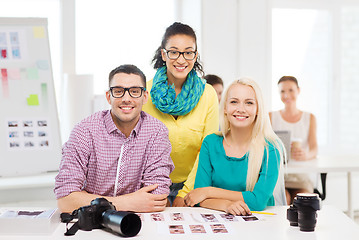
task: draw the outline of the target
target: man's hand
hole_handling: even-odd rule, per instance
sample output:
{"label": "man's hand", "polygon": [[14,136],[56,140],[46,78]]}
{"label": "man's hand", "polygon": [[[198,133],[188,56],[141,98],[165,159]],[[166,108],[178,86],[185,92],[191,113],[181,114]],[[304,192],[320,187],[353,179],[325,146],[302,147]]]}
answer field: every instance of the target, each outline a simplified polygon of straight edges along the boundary
{"label": "man's hand", "polygon": [[[127,207],[126,206],[127,211],[142,212],[151,212],[162,211],[165,209],[167,201],[167,194],[151,194],[150,192],[156,189],[158,185],[154,184],[149,186],[144,187],[137,191],[120,197],[121,197],[125,198],[119,202],[123,202]],[[123,207],[115,205],[117,206],[115,207],[119,209],[124,208]]]}
{"label": "man's hand", "polygon": [[209,189],[208,187],[204,187],[202,188],[198,188],[191,191],[184,197],[184,201],[186,205],[192,207],[196,204],[201,202],[207,198],[208,189]]}

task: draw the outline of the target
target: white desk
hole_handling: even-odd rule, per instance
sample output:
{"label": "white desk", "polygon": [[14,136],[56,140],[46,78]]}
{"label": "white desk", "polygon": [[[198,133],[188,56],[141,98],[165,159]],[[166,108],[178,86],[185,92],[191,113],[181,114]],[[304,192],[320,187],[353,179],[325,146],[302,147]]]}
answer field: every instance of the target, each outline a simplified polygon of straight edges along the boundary
{"label": "white desk", "polygon": [[[340,239],[351,240],[358,239],[359,233],[359,226],[355,223],[338,209],[332,206],[323,206],[322,210],[318,211],[318,215],[316,228],[314,232],[301,232],[298,227],[291,227],[286,217],[286,211],[288,207],[284,206],[266,208],[266,212],[272,212],[278,215],[259,215],[260,221],[248,222],[242,221],[227,223],[234,231],[230,234],[219,233],[215,234],[185,234],[171,235],[158,233],[158,222],[144,220],[140,234],[130,239],[187,239],[214,239],[218,240],[223,239],[250,239],[283,240],[292,239],[323,240]],[[75,236],[68,237],[64,236],[65,228],[65,224],[61,223],[51,236],[20,236],[0,235],[0,240],[18,240],[22,239],[35,240],[54,240],[63,239],[61,240],[104,239],[108,240],[120,238],[118,236],[100,229],[96,229],[89,232],[79,230]],[[166,208],[165,214],[172,212],[180,212],[188,214],[199,213],[221,213],[221,212],[200,208]],[[193,220],[182,223],[183,224],[202,224]],[[166,222],[166,224],[174,224],[174,222]]]}
{"label": "white desk", "polygon": [[349,217],[354,218],[353,200],[352,173],[353,172],[359,172],[359,155],[333,155],[331,156],[318,156],[318,158],[314,160],[306,161],[289,161],[289,162],[286,168],[286,173],[321,173],[340,172],[344,172],[347,174],[348,190],[348,213]]}

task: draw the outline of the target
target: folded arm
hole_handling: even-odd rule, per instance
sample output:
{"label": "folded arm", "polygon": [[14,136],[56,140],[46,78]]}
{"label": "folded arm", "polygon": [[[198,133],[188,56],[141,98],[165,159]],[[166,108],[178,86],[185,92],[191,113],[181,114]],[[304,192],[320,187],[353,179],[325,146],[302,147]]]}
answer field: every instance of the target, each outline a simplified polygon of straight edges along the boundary
{"label": "folded arm", "polygon": [[89,205],[93,199],[101,197],[105,198],[109,201],[115,206],[118,211],[148,212],[164,211],[167,201],[167,194],[155,194],[149,193],[156,189],[158,185],[153,185],[144,187],[137,191],[132,193],[119,196],[115,197],[102,196],[88,193],[84,191],[77,192],[73,192],[66,196],[57,200],[59,210],[62,212],[71,212],[83,206]]}
{"label": "folded arm", "polygon": [[223,199],[231,201],[244,201],[243,197],[242,192],[237,191],[233,191],[220,188],[212,187],[203,187],[201,188],[197,188],[188,193],[185,197],[184,200],[187,206],[193,206],[199,203],[200,203],[206,199]]}
{"label": "folded arm", "polygon": [[164,125],[152,139],[152,143],[147,152],[146,159],[146,166],[142,177],[141,186],[148,186],[156,184],[159,186],[151,193],[158,194],[168,194],[171,183],[171,179],[169,177],[170,173],[174,170],[174,165],[172,161],[170,156],[171,150],[171,144],[168,137],[168,130]]}

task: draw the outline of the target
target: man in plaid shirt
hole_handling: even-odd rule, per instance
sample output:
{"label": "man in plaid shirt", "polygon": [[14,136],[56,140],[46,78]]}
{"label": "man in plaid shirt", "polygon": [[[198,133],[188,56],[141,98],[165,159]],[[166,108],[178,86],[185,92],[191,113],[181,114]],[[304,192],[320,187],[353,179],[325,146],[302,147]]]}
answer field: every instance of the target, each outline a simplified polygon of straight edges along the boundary
{"label": "man in plaid shirt", "polygon": [[[144,212],[161,211],[165,208],[171,182],[169,175],[175,168],[170,157],[171,145],[168,136],[168,130],[163,123],[142,111],[142,107],[149,97],[146,88],[146,78],[142,71],[133,65],[122,65],[110,72],[109,79],[109,89],[106,93],[107,100],[111,106],[111,110],[100,111],[83,120],[74,127],[68,140],[63,147],[59,174],[57,175],[54,192],[58,201],[58,207],[63,212],[70,212],[82,206],[89,205],[92,200],[98,197],[104,197],[115,205],[117,210],[124,211]],[[79,89],[79,98],[82,93]]]}

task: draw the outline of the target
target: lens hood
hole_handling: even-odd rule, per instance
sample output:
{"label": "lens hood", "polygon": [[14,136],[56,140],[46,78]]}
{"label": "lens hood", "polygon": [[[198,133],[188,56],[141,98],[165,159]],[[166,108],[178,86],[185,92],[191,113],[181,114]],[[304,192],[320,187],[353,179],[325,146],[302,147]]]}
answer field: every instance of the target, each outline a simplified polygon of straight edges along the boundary
{"label": "lens hood", "polygon": [[321,202],[319,197],[318,194],[312,193],[298,193],[295,199],[294,198],[293,206],[294,204],[297,208],[306,207],[310,207],[314,209],[315,210],[320,210],[320,208]]}
{"label": "lens hood", "polygon": [[112,231],[117,233],[125,237],[132,237],[136,235],[137,235],[140,230],[142,225],[140,217],[137,214],[123,211],[107,210],[107,211],[103,213],[102,218],[103,217],[102,225],[107,228],[111,229]]}

